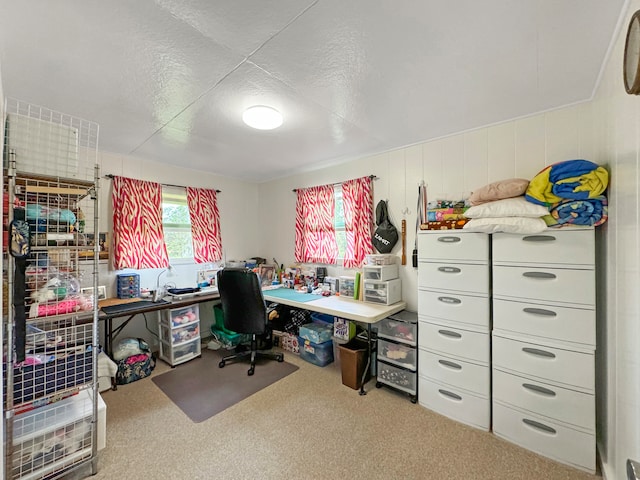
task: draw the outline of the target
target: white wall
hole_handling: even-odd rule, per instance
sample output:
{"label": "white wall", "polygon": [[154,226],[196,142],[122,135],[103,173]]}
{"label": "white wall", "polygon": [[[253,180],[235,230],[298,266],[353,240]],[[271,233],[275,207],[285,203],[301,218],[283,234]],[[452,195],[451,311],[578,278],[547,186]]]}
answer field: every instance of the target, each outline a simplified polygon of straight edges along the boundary
{"label": "white wall", "polygon": [[627,25],[632,13],[640,8],[640,0],[632,0],[593,102],[598,145],[601,156],[608,163],[612,177],[609,199],[609,220],[600,231],[602,252],[599,270],[605,277],[599,289],[602,295],[599,301],[603,311],[599,317],[598,362],[600,375],[598,379],[598,425],[600,449],[606,478],[612,480],[625,478],[625,463],[628,457],[640,461],[640,313],[637,288],[640,283],[640,231],[639,216],[640,174],[639,163],[640,97],[625,94],[622,76],[622,60]]}
{"label": "white wall", "polygon": [[[604,476],[609,480],[624,479],[626,458],[640,460],[640,307],[637,287],[640,283],[640,97],[626,95],[622,80],[622,56],[629,17],[640,8],[640,0],[632,0],[593,101],[396,150],[383,154],[267,183],[260,185],[260,215],[263,230],[274,233],[265,238],[263,256],[272,254],[285,263],[293,262],[295,197],[292,188],[335,182],[369,174],[380,177],[374,184],[375,199],[388,198],[392,218],[398,226],[404,208],[408,207],[408,251],[413,245],[417,185],[422,178],[428,183],[429,198],[434,198],[443,193],[467,192],[495,180],[512,177],[530,178],[546,165],[567,159],[582,158],[607,166],[612,174],[609,195],[609,222],[597,229],[598,245],[598,340],[596,356],[597,384],[597,435]],[[402,269],[403,296],[411,310],[417,310],[416,274],[410,263]],[[332,274],[339,274],[339,269],[332,269]]]}
{"label": "white wall", "polygon": [[[378,176],[374,183],[374,203],[387,198],[392,219],[399,231],[402,218],[407,219],[407,265],[401,268],[403,296],[410,310],[417,310],[417,270],[411,266],[411,254],[415,238],[417,187],[422,179],[428,184],[428,197],[434,199],[443,195],[460,197],[478,187],[500,179],[519,177],[530,179],[546,165],[568,159],[584,158],[599,162],[591,103],[585,103],[412,146],[259,185],[261,230],[269,233],[264,238],[260,255],[267,258],[275,256],[278,261],[289,265],[294,259],[295,205],[296,197],[293,188],[337,182],[370,174]],[[342,268],[329,268],[330,275],[342,275]],[[401,248],[399,241],[393,251],[400,256]],[[402,213],[405,208],[409,210],[408,215]]]}
{"label": "white wall", "polygon": [[[111,174],[169,184],[220,189],[218,200],[221,222],[222,245],[227,259],[245,259],[256,255],[261,248],[261,237],[258,224],[258,190],[256,185],[204,172],[172,166],[128,156],[116,155],[101,151],[99,158],[101,175]],[[160,285],[169,282],[173,283],[178,287],[196,287],[196,271],[204,266],[191,263],[174,265],[173,272],[164,272],[160,278]],[[111,180],[103,178],[101,182],[100,207],[100,231],[111,231],[112,218],[111,197]],[[153,347],[157,346],[156,337],[146,330],[145,324],[142,318],[135,318],[122,332],[118,338],[131,337],[142,337]],[[116,275],[125,271],[111,271],[107,261],[100,261],[100,284],[107,286],[107,296],[115,296]],[[200,306],[202,336],[207,336],[214,321],[212,303],[207,303]],[[142,288],[155,289],[159,275],[164,269],[148,269],[135,271],[140,274]],[[157,333],[157,314],[148,314],[148,327]],[[88,282],[91,276],[84,275]]]}

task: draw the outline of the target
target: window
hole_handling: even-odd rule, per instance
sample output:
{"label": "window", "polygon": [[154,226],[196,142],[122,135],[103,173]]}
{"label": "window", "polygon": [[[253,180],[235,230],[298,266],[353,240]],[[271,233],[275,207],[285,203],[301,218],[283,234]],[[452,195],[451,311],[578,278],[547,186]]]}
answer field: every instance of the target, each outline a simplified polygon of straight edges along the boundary
{"label": "window", "polygon": [[299,262],[336,264],[338,259],[342,259],[344,268],[357,268],[361,266],[367,254],[372,252],[371,233],[372,227],[373,197],[371,185],[372,176],[345,181],[338,185],[326,185],[297,189],[295,237],[295,260]]}
{"label": "window", "polygon": [[343,197],[342,194],[342,185],[340,184],[335,186],[334,190],[335,200],[335,208],[334,225],[338,250],[338,256],[337,260],[343,260],[344,258],[347,247],[347,238],[345,226]]}
{"label": "window", "polygon": [[193,261],[193,248],[191,223],[186,194],[185,190],[181,188],[162,186],[162,218],[165,241],[169,258],[172,262],[179,261]]}

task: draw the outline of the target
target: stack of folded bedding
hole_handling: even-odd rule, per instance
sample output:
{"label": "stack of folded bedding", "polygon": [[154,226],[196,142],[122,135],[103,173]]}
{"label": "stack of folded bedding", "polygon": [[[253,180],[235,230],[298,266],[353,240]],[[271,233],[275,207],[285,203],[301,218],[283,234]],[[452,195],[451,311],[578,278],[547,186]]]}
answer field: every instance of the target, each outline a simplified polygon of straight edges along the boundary
{"label": "stack of folded bedding", "polygon": [[530,181],[522,179],[510,179],[492,183],[472,193],[469,201],[473,206],[465,212],[465,216],[470,219],[463,229],[470,231],[493,233],[502,232],[528,234],[539,233],[550,227],[560,227],[566,225],[597,226],[607,221],[607,200],[604,194],[608,184],[608,173],[604,168],[586,160],[569,160],[554,164],[542,170]]}
{"label": "stack of folded bedding", "polygon": [[470,220],[463,228],[468,231],[491,233],[501,232],[527,234],[540,233],[548,227],[542,217],[549,214],[548,210],[543,206],[534,204],[526,200],[524,196],[496,200],[471,207],[465,214]]}
{"label": "stack of folded bedding", "polygon": [[494,182],[474,191],[468,200],[473,206],[464,213],[470,220],[463,228],[468,231],[492,233],[500,232],[519,233],[538,233],[546,229],[546,222],[541,218],[549,213],[545,207],[528,202],[524,196],[529,184],[528,180],[520,178],[514,178]]}
{"label": "stack of folded bedding", "polygon": [[608,185],[609,176],[607,170],[590,161],[578,159],[560,162],[545,168],[532,179],[526,192],[526,199],[530,202],[548,207],[549,214],[543,218],[549,227],[560,227],[565,225],[596,226],[603,224],[607,219],[608,202],[604,193]]}
{"label": "stack of folded bedding", "polygon": [[427,202],[427,222],[419,227],[424,230],[437,230],[460,229],[466,224],[468,220],[465,215],[466,210],[470,207],[467,199],[459,199],[455,200],[443,199],[438,199]]}

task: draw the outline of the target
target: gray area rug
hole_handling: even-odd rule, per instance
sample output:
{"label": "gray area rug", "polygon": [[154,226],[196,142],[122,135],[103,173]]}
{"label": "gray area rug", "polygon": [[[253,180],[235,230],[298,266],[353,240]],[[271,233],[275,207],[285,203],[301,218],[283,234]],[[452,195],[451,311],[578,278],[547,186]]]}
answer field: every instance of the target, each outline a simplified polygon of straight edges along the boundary
{"label": "gray area rug", "polygon": [[202,349],[202,357],[177,366],[168,372],[152,377],[152,381],[195,423],[202,422],[273,383],[296,371],[299,367],[286,362],[258,359],[253,377],[247,375],[249,364],[248,360],[238,360],[234,363],[227,363],[224,368],[219,368],[218,363],[223,356],[233,352],[223,349],[216,351]]}

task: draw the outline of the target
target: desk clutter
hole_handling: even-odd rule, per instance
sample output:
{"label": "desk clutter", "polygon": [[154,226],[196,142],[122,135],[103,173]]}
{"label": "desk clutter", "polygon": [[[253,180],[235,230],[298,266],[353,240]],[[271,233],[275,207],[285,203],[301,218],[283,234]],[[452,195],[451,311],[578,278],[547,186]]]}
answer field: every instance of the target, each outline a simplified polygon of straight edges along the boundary
{"label": "desk clutter", "polygon": [[371,303],[389,305],[402,301],[402,289],[397,262],[397,256],[392,254],[371,254],[366,256],[366,264],[352,276],[346,275],[335,277],[327,276],[326,268],[322,267],[314,268],[310,267],[292,266],[282,270],[281,280],[282,286],[302,293],[315,294],[326,296],[335,295]]}

